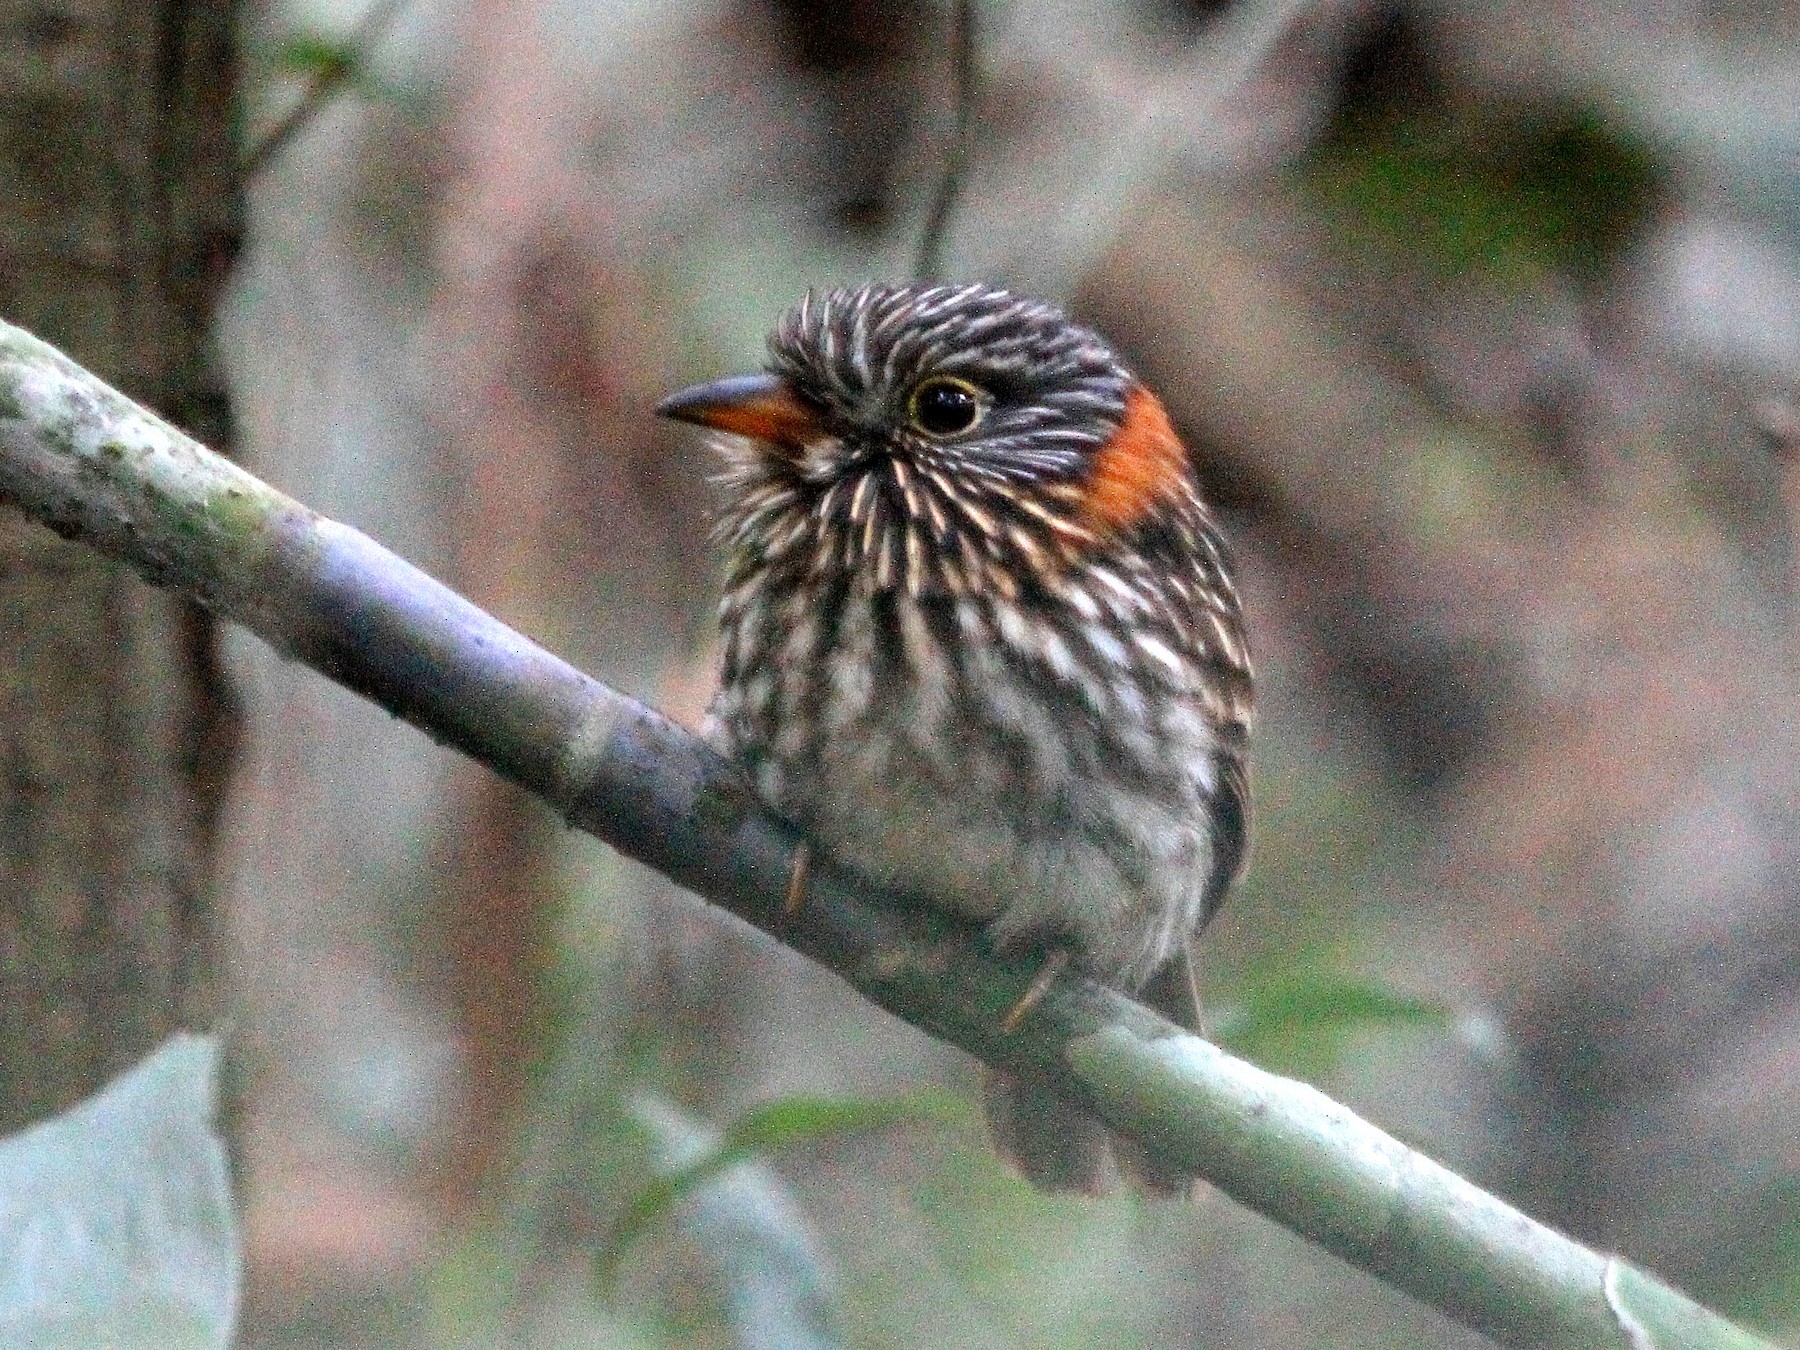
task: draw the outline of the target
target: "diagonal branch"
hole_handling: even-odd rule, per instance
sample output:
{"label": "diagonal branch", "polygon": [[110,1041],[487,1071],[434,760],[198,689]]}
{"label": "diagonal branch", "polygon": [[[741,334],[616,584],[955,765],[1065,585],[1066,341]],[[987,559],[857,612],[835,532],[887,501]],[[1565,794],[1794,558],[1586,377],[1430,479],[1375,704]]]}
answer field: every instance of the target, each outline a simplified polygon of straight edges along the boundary
{"label": "diagonal branch", "polygon": [[729,766],[667,720],[577,671],[354,530],[318,515],[202,447],[26,333],[0,322],[0,496],[60,532],[133,564],[149,581],[190,592],[274,645],[547,799],[577,825],[831,968],[881,1007],[1001,1068],[1050,1080],[1123,1132],[1143,1139],[1238,1200],[1506,1345],[1540,1347],[1760,1347],[1763,1343],[1639,1270],[1585,1248],[1507,1206],[1309,1088],[1237,1060],[1113,992],[1074,976],[1061,979],[1015,1030],[1002,1030],[1002,1016],[1030,982],[1030,968],[995,956],[977,934],[939,915],[899,906],[815,863],[801,913],[784,913],[787,875],[797,839],[756,807]]}

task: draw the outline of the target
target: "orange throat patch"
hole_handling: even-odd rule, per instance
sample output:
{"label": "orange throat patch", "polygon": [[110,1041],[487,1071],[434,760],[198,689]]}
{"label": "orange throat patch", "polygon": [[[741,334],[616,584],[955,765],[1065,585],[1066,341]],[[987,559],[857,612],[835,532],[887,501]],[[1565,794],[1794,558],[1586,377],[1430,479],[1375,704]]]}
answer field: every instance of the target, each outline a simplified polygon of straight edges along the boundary
{"label": "orange throat patch", "polygon": [[1127,529],[1141,521],[1154,506],[1175,496],[1188,472],[1187,455],[1160,400],[1141,384],[1134,384],[1127,398],[1124,414],[1116,433],[1098,450],[1088,486],[1090,512],[1096,521],[1112,531]]}

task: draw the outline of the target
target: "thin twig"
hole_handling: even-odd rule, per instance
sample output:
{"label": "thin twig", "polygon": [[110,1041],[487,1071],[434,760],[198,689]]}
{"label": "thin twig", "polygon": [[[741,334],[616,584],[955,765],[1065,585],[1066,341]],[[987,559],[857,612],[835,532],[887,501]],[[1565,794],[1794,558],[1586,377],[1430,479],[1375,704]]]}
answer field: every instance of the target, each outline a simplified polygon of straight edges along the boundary
{"label": "thin twig", "polygon": [[239,170],[247,181],[256,178],[277,153],[314,119],[327,103],[346,88],[364,66],[367,55],[382,38],[410,0],[375,0],[343,45],[354,54],[351,60],[334,63],[326,70],[315,73],[299,100],[277,124],[244,154]]}
{"label": "thin twig", "polygon": [[970,160],[975,90],[976,17],[974,0],[956,0],[953,9],[954,24],[953,43],[954,123],[937,189],[923,230],[916,271],[921,280],[941,279],[944,269],[944,252],[949,221],[963,190]]}

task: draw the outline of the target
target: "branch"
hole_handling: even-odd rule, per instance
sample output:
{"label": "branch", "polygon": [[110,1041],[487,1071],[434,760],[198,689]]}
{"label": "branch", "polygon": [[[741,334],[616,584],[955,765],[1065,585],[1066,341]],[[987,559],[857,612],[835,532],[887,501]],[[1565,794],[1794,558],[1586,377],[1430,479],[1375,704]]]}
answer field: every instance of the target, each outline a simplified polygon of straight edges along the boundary
{"label": "branch", "polygon": [[372,49],[379,43],[409,0],[375,0],[356,26],[354,31],[342,40],[318,45],[325,59],[316,66],[299,98],[278,123],[245,151],[238,167],[242,179],[254,180],[292,139],[313,121],[326,105],[360,76]]}
{"label": "branch", "polygon": [[901,906],[815,863],[801,914],[782,912],[795,835],[755,805],[731,767],[670,722],[565,664],[353,529],[320,516],[200,446],[26,333],[0,322],[0,495],[59,532],[133,564],[149,581],[191,593],[276,646],[552,802],[570,821],[832,969],[881,1007],[999,1067],[1052,1082],[1123,1133],[1147,1140],[1239,1201],[1506,1345],[1540,1347],[1757,1347],[1766,1345],[1643,1272],[1585,1248],[1509,1207],[1311,1089],[1237,1060],[1105,987],[1065,976],[1012,1033],[1001,1018],[1030,982],[1030,964],[998,958],[976,932],[936,913]]}
{"label": "branch", "polygon": [[970,162],[975,96],[976,25],[975,0],[955,0],[953,18],[952,72],[953,84],[953,124],[941,172],[922,233],[916,269],[918,279],[928,281],[943,279],[946,241],[950,219],[963,190]]}

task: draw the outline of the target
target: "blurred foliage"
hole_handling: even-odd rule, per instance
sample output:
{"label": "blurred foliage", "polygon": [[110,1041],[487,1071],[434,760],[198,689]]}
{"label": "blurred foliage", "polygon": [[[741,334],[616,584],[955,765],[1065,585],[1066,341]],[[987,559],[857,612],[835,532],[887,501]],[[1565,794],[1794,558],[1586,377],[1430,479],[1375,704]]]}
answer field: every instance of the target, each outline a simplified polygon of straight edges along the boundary
{"label": "blurred foliage", "polygon": [[[1175,1241],[1196,1216],[1188,1206],[1150,1206],[1128,1191],[1103,1200],[1039,1195],[994,1157],[971,1102],[929,1087],[892,1097],[862,1100],[797,1097],[778,1100],[737,1117],[694,1156],[626,1195],[622,1214],[599,1244],[598,1285],[609,1297],[618,1295],[619,1266],[629,1247],[705,1185],[747,1161],[783,1155],[799,1176],[840,1175],[845,1162],[792,1156],[833,1140],[865,1140],[858,1152],[874,1178],[902,1178],[920,1227],[885,1231],[876,1242],[817,1192],[810,1212],[836,1241],[829,1244],[835,1261],[853,1267],[843,1283],[842,1314],[856,1345],[901,1347],[921,1344],[1154,1345],[1154,1230]],[[1321,1078],[1333,1071],[1359,1035],[1445,1024],[1444,1009],[1341,974],[1342,949],[1310,951],[1304,967],[1273,961],[1232,990],[1220,1020],[1221,1040],[1276,1071]],[[948,1127],[931,1133],[870,1138],[896,1125],[924,1121]],[[705,1331],[704,1319],[681,1325],[682,1338]],[[670,1277],[666,1259],[656,1265],[659,1280]]]}
{"label": "blurred foliage", "polygon": [[1770,1180],[1754,1207],[1772,1218],[1762,1249],[1732,1254],[1738,1258],[1728,1270],[1712,1272],[1706,1292],[1725,1315],[1776,1335],[1791,1335],[1800,1330],[1800,1177],[1776,1176]]}
{"label": "blurred foliage", "polygon": [[223,1143],[215,1130],[218,1042],[210,1037],[180,1034],[84,1102],[0,1142],[0,1343],[46,1350],[84,1350],[97,1344],[124,1350],[221,1350],[230,1344],[238,1309],[242,1256]]}
{"label": "blurred foliage", "polygon": [[1402,996],[1376,983],[1344,978],[1325,963],[1319,969],[1299,970],[1251,985],[1214,1017],[1212,1031],[1220,1045],[1275,1073],[1317,1081],[1337,1067],[1352,1035],[1385,1029],[1416,1027],[1443,1029],[1450,1024],[1450,1011],[1437,1003]]}
{"label": "blurred foliage", "polygon": [[272,45],[270,65],[286,73],[311,76],[323,83],[343,84],[360,75],[363,69],[363,51],[356,39],[320,33],[301,33]]}
{"label": "blurred foliage", "polygon": [[[898,1348],[912,1344],[909,1320],[928,1337],[954,1337],[959,1344],[1069,1345],[1143,1345],[1151,1311],[1146,1298],[1149,1262],[1141,1245],[1143,1209],[1136,1197],[1125,1193],[1100,1201],[1038,1194],[996,1162],[979,1131],[974,1132],[933,1158],[912,1191],[922,1225],[917,1249],[906,1243],[886,1252],[870,1253],[871,1277],[860,1292],[867,1316],[886,1331],[878,1344]],[[946,1291],[947,1301],[922,1322],[905,1315],[933,1297],[936,1290]],[[866,1306],[877,1297],[888,1304],[883,1309]]]}
{"label": "blurred foliage", "polygon": [[[613,858],[583,853],[589,877],[568,898],[549,1031],[554,1048],[535,1072],[528,1141],[491,1225],[465,1237],[432,1276],[428,1344],[478,1344],[505,1331],[520,1339],[519,1309],[534,1309],[529,1343],[642,1347],[745,1345],[743,1299],[731,1291],[749,1278],[726,1267],[730,1254],[761,1246],[765,1276],[791,1223],[816,1232],[817,1259],[829,1269],[831,1319],[857,1347],[1159,1345],[1178,1253],[1210,1219],[1202,1206],[1148,1204],[1128,1191],[1100,1200],[1039,1195],[995,1158],[971,1099],[929,1082],[892,1096],[789,1095],[745,1109],[712,1129],[693,1121],[683,1142],[669,1097],[693,1098],[691,1032],[666,1021],[639,1022],[624,1038],[609,1030],[602,1008],[634,951],[616,892],[626,869]],[[1258,786],[1273,821],[1304,814],[1320,853],[1274,848],[1259,864],[1257,891],[1284,895],[1292,916],[1252,951],[1217,957],[1208,996],[1222,1041],[1276,1071],[1323,1079],[1368,1037],[1443,1026],[1443,1009],[1390,991],[1358,972],[1356,920],[1345,926],[1344,894],[1386,868],[1408,837],[1371,821],[1371,783],[1337,747],[1317,746]],[[693,1221],[697,1207],[747,1176],[758,1190],[740,1213],[759,1212],[760,1233]],[[562,1272],[541,1269],[571,1208],[590,1264],[578,1290]],[[773,1283],[793,1298],[821,1296],[791,1271]]]}
{"label": "blurred foliage", "polygon": [[619,1263],[634,1240],[648,1227],[666,1219],[676,1207],[732,1167],[804,1144],[889,1129],[899,1125],[967,1117],[967,1105],[958,1098],[934,1089],[922,1089],[899,1096],[864,1100],[792,1095],[743,1112],[678,1164],[654,1178],[626,1200],[622,1214],[601,1243],[596,1260],[596,1283],[603,1292],[615,1287]]}
{"label": "blurred foliage", "polygon": [[1373,120],[1325,144],[1305,169],[1305,181],[1350,241],[1409,255],[1430,269],[1442,283],[1478,280],[1513,288],[1550,272],[1595,279],[1641,235],[1668,175],[1658,155],[1645,140],[1608,122],[1591,106],[1519,110],[1489,107],[1465,119],[1432,113]]}

